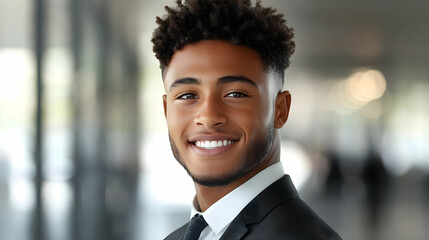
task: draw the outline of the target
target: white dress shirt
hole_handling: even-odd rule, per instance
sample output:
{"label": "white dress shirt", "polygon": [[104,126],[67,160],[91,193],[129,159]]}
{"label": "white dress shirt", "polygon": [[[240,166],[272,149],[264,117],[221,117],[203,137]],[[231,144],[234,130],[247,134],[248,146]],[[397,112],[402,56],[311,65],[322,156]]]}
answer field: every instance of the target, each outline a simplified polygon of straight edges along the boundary
{"label": "white dress shirt", "polygon": [[195,205],[195,199],[191,209],[191,218],[196,214],[202,214],[208,225],[202,232],[198,240],[219,240],[230,224],[234,219],[244,208],[252,200],[261,192],[270,185],[284,176],[284,171],[281,162],[278,162],[266,168],[216,202],[203,213],[197,211]]}

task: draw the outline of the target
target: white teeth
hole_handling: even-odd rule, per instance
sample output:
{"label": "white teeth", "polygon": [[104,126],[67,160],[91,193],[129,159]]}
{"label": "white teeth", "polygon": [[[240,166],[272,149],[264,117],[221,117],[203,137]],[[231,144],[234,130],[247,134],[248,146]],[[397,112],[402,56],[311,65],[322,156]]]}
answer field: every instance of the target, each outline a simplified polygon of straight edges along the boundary
{"label": "white teeth", "polygon": [[232,141],[230,140],[222,140],[224,141],[218,140],[220,141],[196,141],[195,144],[198,147],[208,149],[213,149],[219,147],[226,146],[232,144]]}

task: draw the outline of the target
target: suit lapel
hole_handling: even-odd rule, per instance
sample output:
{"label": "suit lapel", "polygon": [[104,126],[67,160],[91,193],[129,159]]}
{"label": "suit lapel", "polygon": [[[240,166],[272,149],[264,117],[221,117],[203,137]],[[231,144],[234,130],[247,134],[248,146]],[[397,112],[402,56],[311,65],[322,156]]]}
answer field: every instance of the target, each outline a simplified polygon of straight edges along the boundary
{"label": "suit lapel", "polygon": [[247,225],[246,224],[241,214],[239,214],[233,221],[225,232],[220,239],[221,240],[238,240],[242,238],[248,231]]}
{"label": "suit lapel", "polygon": [[[298,196],[298,194],[289,176],[286,175],[272,184],[264,190],[249,203],[231,223],[223,235],[219,240],[241,240],[250,230],[250,225],[258,223],[274,208],[283,202],[287,201]],[[186,224],[168,236],[165,240],[182,240],[187,224]]]}
{"label": "suit lapel", "polygon": [[[241,214],[239,214],[230,225],[226,231],[219,240],[237,240],[242,238],[248,231],[248,229]],[[184,234],[186,230],[188,223],[183,226],[172,233],[163,240],[183,240]]]}
{"label": "suit lapel", "polygon": [[250,231],[249,225],[253,224],[258,223],[274,208],[283,202],[287,201],[298,196],[298,193],[293,184],[289,176],[286,175],[280,179],[272,184],[264,190],[249,203],[231,223],[228,228],[220,239],[221,240],[237,240],[242,239],[244,235]]}
{"label": "suit lapel", "polygon": [[260,222],[271,210],[280,204],[293,198],[298,197],[298,193],[293,184],[288,174],[281,178],[272,184],[264,190],[258,195],[243,209],[241,213],[243,216],[244,220],[248,225]]}

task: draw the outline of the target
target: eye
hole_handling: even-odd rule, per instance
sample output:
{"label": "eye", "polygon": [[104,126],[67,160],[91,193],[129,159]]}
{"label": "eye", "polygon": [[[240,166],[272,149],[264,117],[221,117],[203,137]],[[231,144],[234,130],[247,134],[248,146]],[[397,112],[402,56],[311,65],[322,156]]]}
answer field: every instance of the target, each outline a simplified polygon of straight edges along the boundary
{"label": "eye", "polygon": [[239,92],[232,92],[228,94],[227,93],[226,97],[237,98],[249,97],[247,96],[249,95]]}
{"label": "eye", "polygon": [[196,99],[198,99],[198,96],[192,93],[187,93],[179,95],[176,99],[181,100]]}

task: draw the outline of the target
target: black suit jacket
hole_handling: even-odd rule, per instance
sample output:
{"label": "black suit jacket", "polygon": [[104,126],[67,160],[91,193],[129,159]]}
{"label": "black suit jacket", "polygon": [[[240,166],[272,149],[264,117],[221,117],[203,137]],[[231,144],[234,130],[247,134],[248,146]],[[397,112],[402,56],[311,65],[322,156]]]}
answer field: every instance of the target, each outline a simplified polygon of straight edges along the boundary
{"label": "black suit jacket", "polygon": [[[286,175],[272,184],[264,190],[247,205],[231,223],[221,238],[221,240],[239,240],[241,239],[252,240],[336,240],[341,239],[338,234],[313,212],[310,207],[301,200],[289,176]],[[187,224],[175,231],[165,238],[165,240],[182,240]]]}

